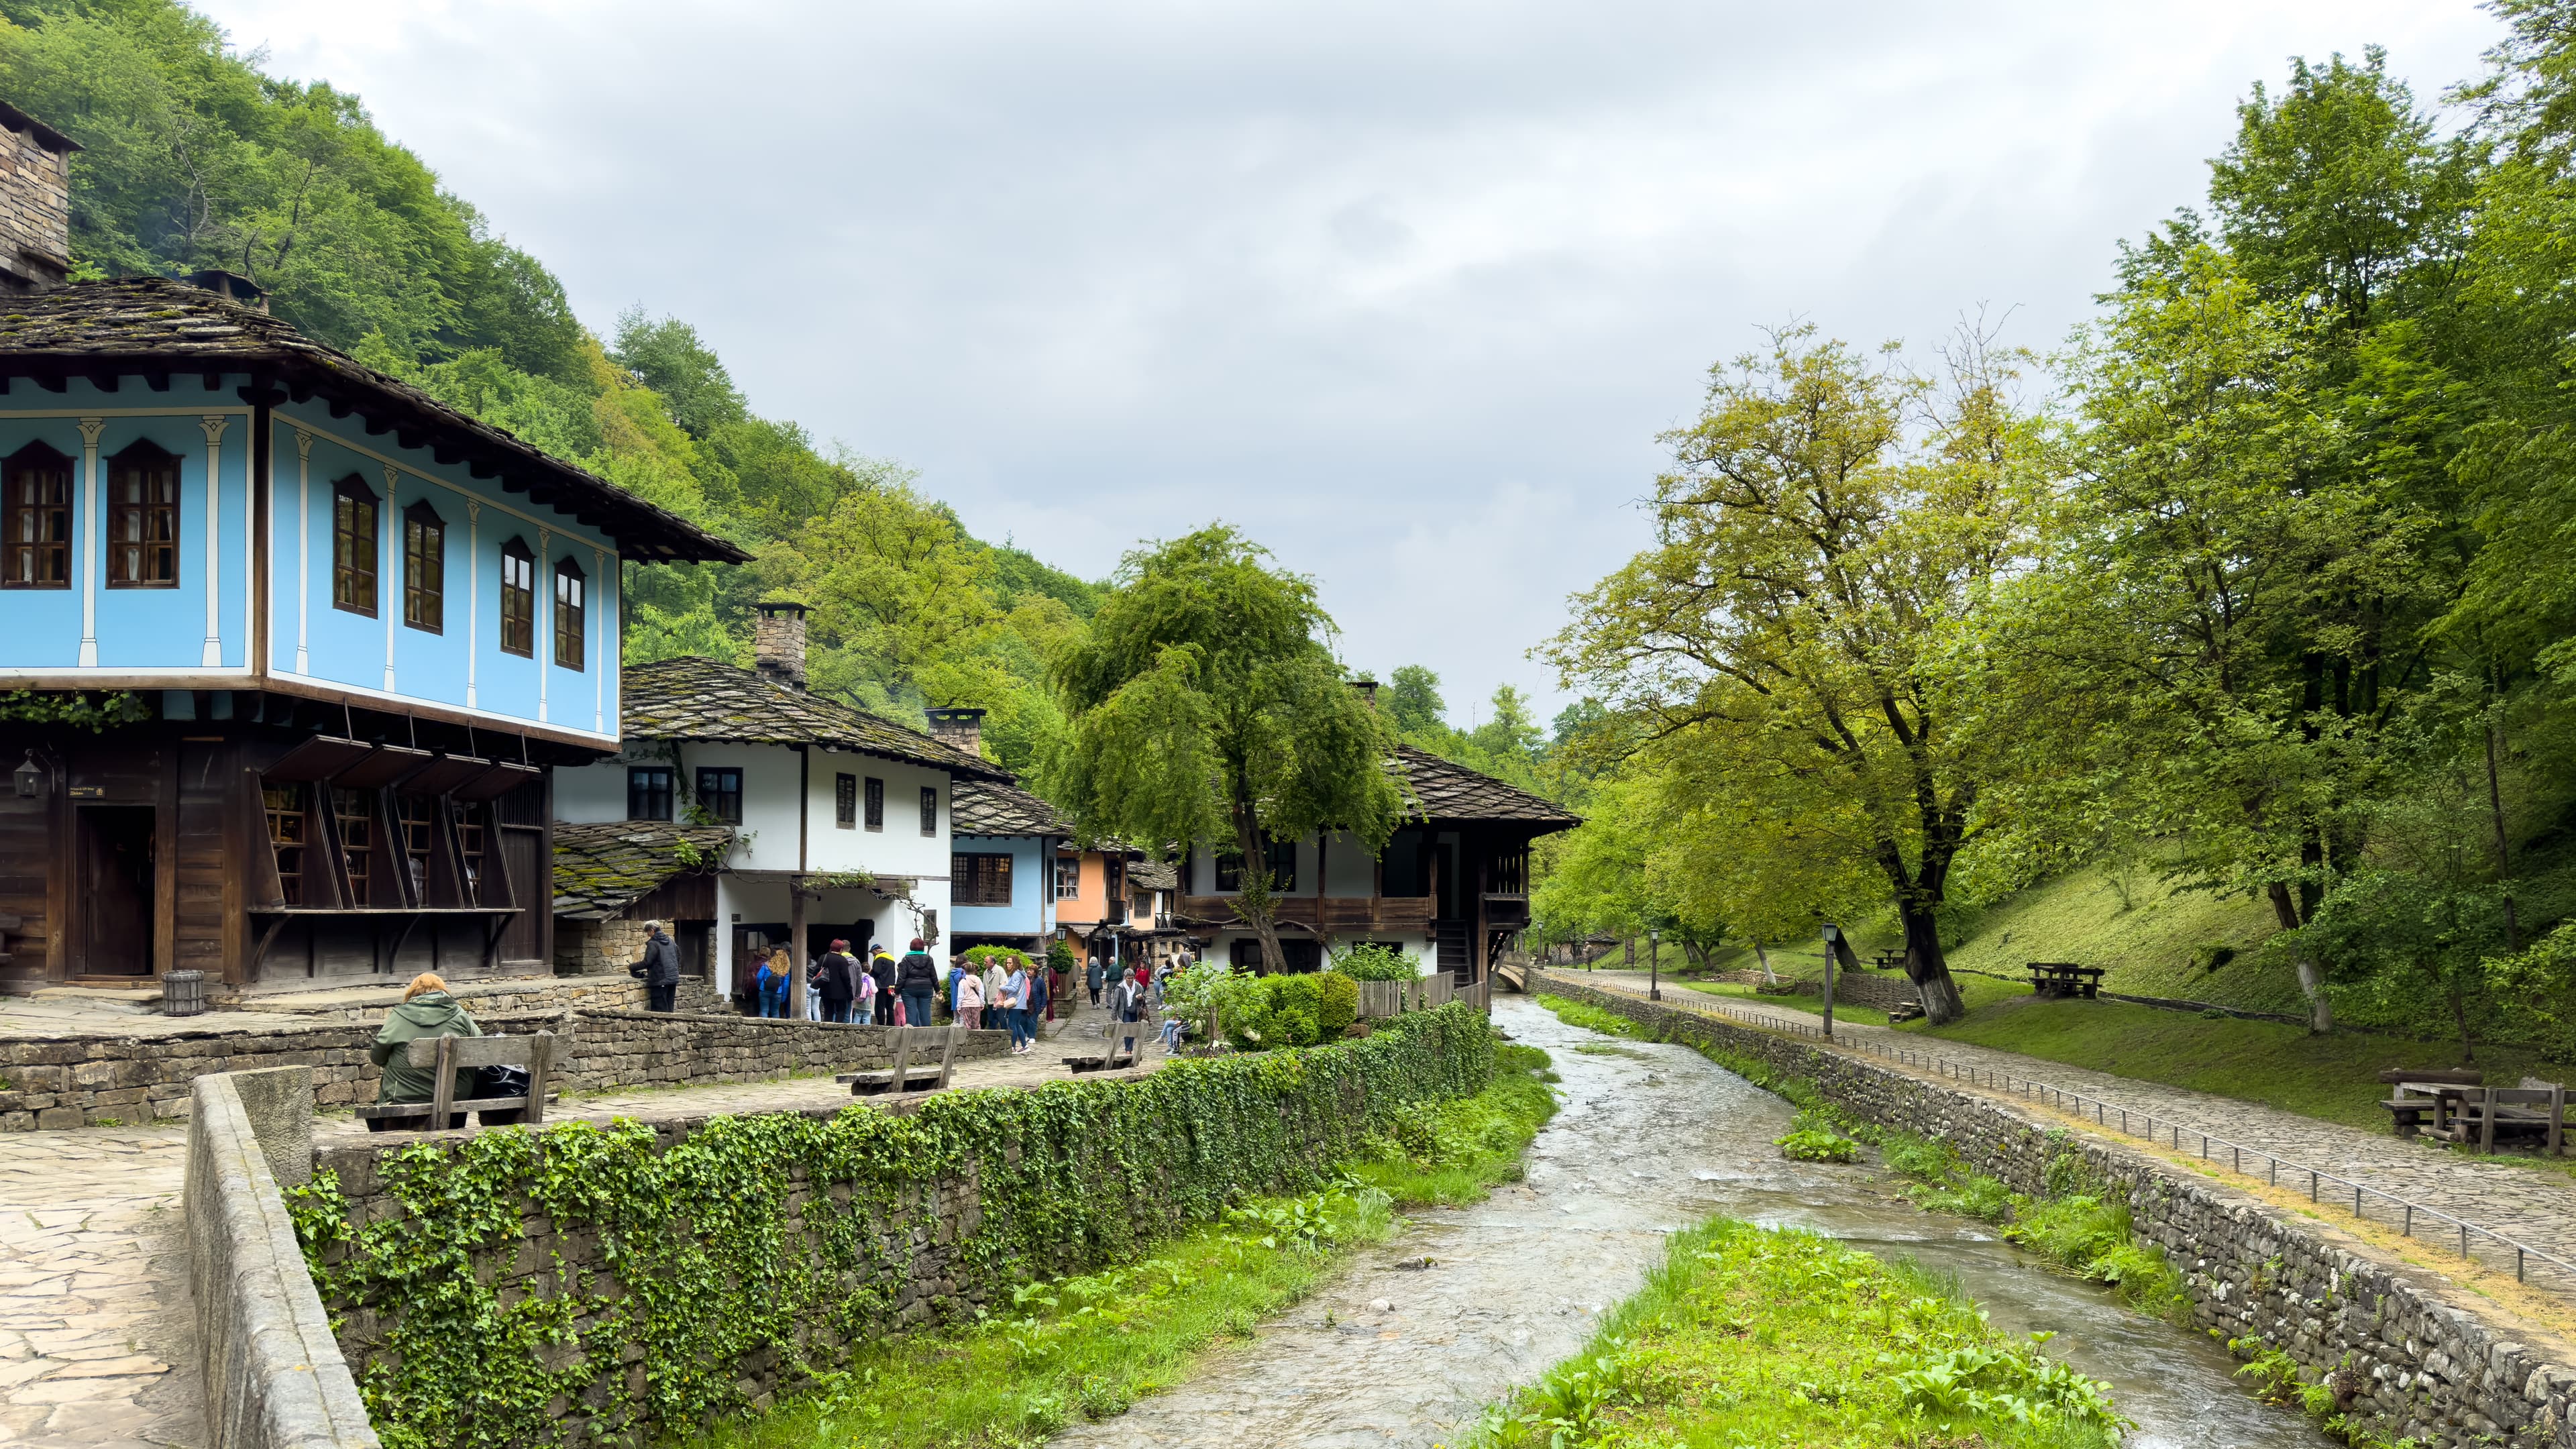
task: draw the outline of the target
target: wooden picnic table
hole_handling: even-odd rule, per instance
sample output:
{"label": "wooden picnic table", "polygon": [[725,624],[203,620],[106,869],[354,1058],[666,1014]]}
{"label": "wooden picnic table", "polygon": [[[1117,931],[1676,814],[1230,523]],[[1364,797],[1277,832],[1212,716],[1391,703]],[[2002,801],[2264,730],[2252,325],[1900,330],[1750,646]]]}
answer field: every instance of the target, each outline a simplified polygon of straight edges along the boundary
{"label": "wooden picnic table", "polygon": [[2392,1097],[2382,1101],[2400,1137],[2413,1137],[2425,1132],[2439,1140],[2492,1153],[2499,1142],[2534,1141],[2550,1156],[2563,1155],[2565,1144],[2566,1094],[2562,1084],[2505,1088],[2436,1080],[2397,1082]]}
{"label": "wooden picnic table", "polygon": [[2034,995],[2045,998],[2068,997],[2097,998],[2104,969],[2063,962],[2027,962]]}

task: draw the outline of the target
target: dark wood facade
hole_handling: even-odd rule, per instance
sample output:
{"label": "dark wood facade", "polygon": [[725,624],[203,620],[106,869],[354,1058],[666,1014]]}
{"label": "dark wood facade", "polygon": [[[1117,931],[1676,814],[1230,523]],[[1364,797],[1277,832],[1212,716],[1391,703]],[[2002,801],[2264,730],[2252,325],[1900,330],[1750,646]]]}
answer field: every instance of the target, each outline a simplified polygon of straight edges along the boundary
{"label": "dark wood facade", "polygon": [[429,970],[466,975],[550,970],[553,925],[550,782],[541,757],[507,734],[446,728],[247,690],[143,695],[167,717],[91,730],[0,722],[0,759],[24,766],[0,795],[0,989],[60,984],[139,985],[169,970],[201,970],[218,989],[353,984]]}

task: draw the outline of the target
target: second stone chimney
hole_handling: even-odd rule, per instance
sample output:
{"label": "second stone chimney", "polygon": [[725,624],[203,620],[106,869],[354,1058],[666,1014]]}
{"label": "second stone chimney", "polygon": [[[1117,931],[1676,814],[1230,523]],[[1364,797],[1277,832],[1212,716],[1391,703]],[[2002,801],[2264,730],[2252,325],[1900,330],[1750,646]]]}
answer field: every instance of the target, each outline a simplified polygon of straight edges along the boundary
{"label": "second stone chimney", "polygon": [[756,670],[761,677],[801,690],[807,688],[806,659],[806,630],[808,606],[791,600],[769,600],[756,603],[754,645]]}
{"label": "second stone chimney", "polygon": [[68,156],[81,148],[63,134],[6,104],[0,105],[0,219],[0,293],[23,295],[53,290],[66,284],[70,267],[68,228]]}
{"label": "second stone chimney", "polygon": [[982,723],[987,711],[981,708],[963,707],[948,707],[925,710],[931,734],[936,738],[970,755],[981,756],[980,740]]}
{"label": "second stone chimney", "polygon": [[1373,711],[1376,707],[1379,683],[1370,677],[1350,681],[1350,686]]}

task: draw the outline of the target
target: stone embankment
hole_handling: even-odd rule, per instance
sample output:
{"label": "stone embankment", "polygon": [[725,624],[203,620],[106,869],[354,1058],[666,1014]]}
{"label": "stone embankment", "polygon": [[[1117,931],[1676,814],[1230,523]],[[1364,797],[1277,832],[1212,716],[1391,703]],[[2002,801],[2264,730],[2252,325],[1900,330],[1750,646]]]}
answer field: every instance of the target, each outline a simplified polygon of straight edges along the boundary
{"label": "stone embankment", "polygon": [[1826,1095],[1865,1120],[1950,1141],[1971,1164],[2021,1192],[2040,1192],[2050,1161],[2072,1152],[2128,1202],[2139,1237],[2156,1245],[2187,1279],[2193,1324],[2231,1339],[2253,1339],[2284,1352],[2335,1395],[2339,1411],[2377,1435],[2438,1447],[2504,1442],[2533,1449],[2576,1449],[2576,1353],[2538,1332],[2511,1329],[2431,1275],[2361,1252],[2340,1234],[2116,1142],[2078,1134],[1994,1099],[1786,1037],[1596,988],[1538,970],[1530,987],[1612,1011],[1672,1040],[1715,1046],[1813,1080]]}
{"label": "stone embankment", "polygon": [[[378,1031],[375,1022],[227,1031],[220,1014],[205,1017],[203,1030],[162,1031],[148,1037],[0,1038],[0,1132],[185,1117],[193,1082],[203,1075],[293,1066],[311,1069],[316,1103],[327,1110],[374,1100],[381,1075],[366,1054]],[[486,1032],[570,1031],[576,1043],[571,1068],[555,1082],[568,1091],[749,1082],[889,1065],[890,1028],[750,1018],[718,1013],[659,1014],[634,1010],[578,1008],[561,1012],[477,1015]],[[969,1060],[998,1055],[1006,1049],[1007,1032],[973,1032],[959,1054]]]}

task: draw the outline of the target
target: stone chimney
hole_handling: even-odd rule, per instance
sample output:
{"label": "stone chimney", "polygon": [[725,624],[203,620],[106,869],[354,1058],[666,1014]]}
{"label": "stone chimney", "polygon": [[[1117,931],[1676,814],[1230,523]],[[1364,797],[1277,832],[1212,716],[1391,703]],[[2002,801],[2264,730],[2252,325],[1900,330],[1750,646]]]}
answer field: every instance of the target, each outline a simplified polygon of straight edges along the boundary
{"label": "stone chimney", "polygon": [[1372,710],[1376,709],[1378,682],[1371,678],[1361,678],[1350,682],[1350,686]]}
{"label": "stone chimney", "polygon": [[970,755],[981,756],[980,742],[982,721],[988,711],[981,708],[960,707],[926,709],[931,734],[936,738]]}
{"label": "stone chimney", "polygon": [[68,156],[80,147],[62,134],[6,104],[0,103],[0,192],[0,294],[33,294],[64,286],[70,267],[68,236]]}
{"label": "stone chimney", "polygon": [[183,279],[194,285],[264,314],[271,310],[266,292],[246,276],[221,269],[207,269],[188,274]]}
{"label": "stone chimney", "polygon": [[807,688],[806,659],[806,605],[791,600],[775,599],[756,603],[755,638],[755,668],[761,677],[800,690]]}

